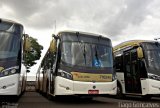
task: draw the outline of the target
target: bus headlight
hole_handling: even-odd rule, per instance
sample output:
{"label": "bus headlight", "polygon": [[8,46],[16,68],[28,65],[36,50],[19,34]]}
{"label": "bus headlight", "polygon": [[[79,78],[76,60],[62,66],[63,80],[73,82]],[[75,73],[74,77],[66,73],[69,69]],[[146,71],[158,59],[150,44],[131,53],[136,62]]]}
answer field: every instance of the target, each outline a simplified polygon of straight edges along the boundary
{"label": "bus headlight", "polygon": [[148,78],[150,79],[159,80],[160,82],[160,76],[154,74],[148,73]]}
{"label": "bus headlight", "polygon": [[3,72],[5,77],[7,75],[9,74],[9,71],[5,71]]}
{"label": "bus headlight", "polygon": [[72,80],[72,75],[70,73],[60,69],[58,69],[59,76]]}
{"label": "bus headlight", "polygon": [[10,72],[13,74],[16,73],[16,69],[12,69]]}
{"label": "bus headlight", "polygon": [[16,73],[19,68],[19,66],[13,66],[15,67],[11,67],[4,70],[0,72],[0,76],[3,77],[1,76],[6,76],[11,75]]}

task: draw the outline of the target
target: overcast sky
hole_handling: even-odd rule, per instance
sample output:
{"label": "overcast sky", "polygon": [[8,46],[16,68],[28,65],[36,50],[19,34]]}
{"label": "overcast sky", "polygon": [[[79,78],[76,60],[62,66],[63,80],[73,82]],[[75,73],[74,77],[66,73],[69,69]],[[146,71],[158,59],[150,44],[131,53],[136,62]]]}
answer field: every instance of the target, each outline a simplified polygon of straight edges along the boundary
{"label": "overcast sky", "polygon": [[[0,18],[3,18],[13,20],[23,24],[25,28],[25,32],[31,36],[37,38],[39,43],[44,46],[43,55],[46,51],[49,45],[51,38],[51,34],[56,32],[56,33],[62,30],[74,30],[94,33],[103,35],[110,38],[114,46],[126,40],[141,39],[153,40],[155,38],[160,37],[160,0],[0,0]],[[36,73],[39,63],[38,61],[38,65],[34,66],[31,71],[31,75],[32,74]],[[56,29],[55,31],[55,20],[56,22]]]}

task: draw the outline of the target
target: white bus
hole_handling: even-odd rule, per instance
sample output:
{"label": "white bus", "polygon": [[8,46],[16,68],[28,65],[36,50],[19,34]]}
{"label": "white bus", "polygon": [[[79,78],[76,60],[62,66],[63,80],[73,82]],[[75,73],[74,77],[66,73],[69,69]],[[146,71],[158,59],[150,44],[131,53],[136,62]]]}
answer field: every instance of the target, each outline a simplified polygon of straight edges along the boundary
{"label": "white bus", "polygon": [[20,24],[9,20],[1,19],[0,20],[0,98],[4,96],[14,96],[18,97],[21,93],[25,91],[26,79],[26,67],[25,67],[23,62],[24,54],[24,48],[25,36],[23,36],[23,26]]}
{"label": "white bus", "polygon": [[42,92],[50,96],[66,95],[91,96],[91,97],[97,95],[108,94],[115,95],[117,90],[117,82],[115,77],[115,73],[113,67],[113,54],[111,40],[105,37],[100,36],[98,35],[80,32],[68,31],[63,31],[65,32],[60,32],[56,37],[54,34],[54,38],[51,42],[50,46],[43,59],[41,65],[43,75],[41,83],[43,82],[42,86]]}
{"label": "white bus", "polygon": [[160,43],[159,43],[156,41],[135,40],[134,40],[132,41],[130,41],[124,42],[114,47],[114,51],[116,66],[117,82],[117,97],[121,97],[124,95],[139,95],[145,98],[150,98],[154,95],[159,95],[160,93]]}
{"label": "white bus", "polygon": [[41,65],[41,63],[37,71],[36,76],[36,87],[35,87],[37,92],[42,92],[43,88],[42,90],[43,84],[43,75],[44,77],[43,72]]}

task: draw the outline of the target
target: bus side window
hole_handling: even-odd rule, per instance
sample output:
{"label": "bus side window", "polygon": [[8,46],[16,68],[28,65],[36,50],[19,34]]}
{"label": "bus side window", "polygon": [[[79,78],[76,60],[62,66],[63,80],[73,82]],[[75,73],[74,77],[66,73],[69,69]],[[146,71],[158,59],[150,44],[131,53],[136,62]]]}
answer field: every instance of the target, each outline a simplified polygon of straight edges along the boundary
{"label": "bus side window", "polygon": [[23,36],[22,41],[21,45],[22,43],[21,49],[22,47],[22,52],[21,55],[23,63],[25,59],[25,55],[24,46],[24,37]]}
{"label": "bus side window", "polygon": [[42,69],[42,73],[44,74],[46,69],[46,58],[43,58],[41,65]]}
{"label": "bus side window", "polygon": [[145,66],[145,64],[143,60],[139,60],[139,65],[140,63],[139,67],[140,65],[139,69],[140,67],[140,74],[141,78],[147,78],[148,77],[147,72]]}
{"label": "bus side window", "polygon": [[52,53],[54,52],[49,52],[49,56],[48,59],[50,67],[51,69],[55,63],[56,59],[56,52]]}
{"label": "bus side window", "polygon": [[116,69],[117,72],[123,72],[123,67],[122,60],[122,56],[117,56],[116,58],[115,56]]}
{"label": "bus side window", "polygon": [[131,68],[132,66],[132,71],[133,75],[138,76],[139,76],[139,70],[137,61],[138,61],[137,51],[138,50],[134,49],[132,50],[131,51],[131,66],[132,64]]}

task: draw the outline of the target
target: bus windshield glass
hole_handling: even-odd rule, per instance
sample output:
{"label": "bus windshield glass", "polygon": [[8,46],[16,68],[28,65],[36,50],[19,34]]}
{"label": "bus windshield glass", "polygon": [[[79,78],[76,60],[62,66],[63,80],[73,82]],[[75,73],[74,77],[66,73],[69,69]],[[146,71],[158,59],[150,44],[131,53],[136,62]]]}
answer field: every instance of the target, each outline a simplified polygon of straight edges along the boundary
{"label": "bus windshield glass", "polygon": [[81,42],[66,42],[64,41],[62,45],[62,53],[61,58],[63,63],[65,63],[69,65],[75,66],[86,67],[91,67],[100,68],[111,67],[113,66],[112,53],[112,48],[109,46],[98,44],[89,43]]}
{"label": "bus windshield glass", "polygon": [[158,72],[160,76],[160,71],[159,73],[160,67],[160,44],[158,43],[144,43],[144,46],[143,44],[145,51],[144,49],[145,54],[148,67],[150,72],[148,73],[158,74]]}
{"label": "bus windshield glass", "polygon": [[20,38],[15,34],[2,31],[0,31],[0,40],[2,40],[0,44],[0,60],[6,59],[9,58],[14,58],[18,56],[18,52],[20,48]]}
{"label": "bus windshield glass", "polygon": [[23,32],[23,26],[19,24],[13,22],[1,21],[0,24],[0,41],[1,39],[0,46],[0,60],[8,59],[12,59],[12,58],[16,59],[18,57],[18,53],[20,50],[21,44],[20,46],[21,42],[21,35]]}

